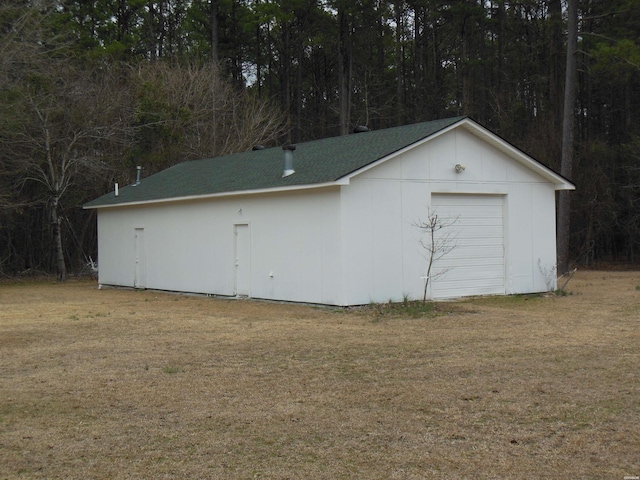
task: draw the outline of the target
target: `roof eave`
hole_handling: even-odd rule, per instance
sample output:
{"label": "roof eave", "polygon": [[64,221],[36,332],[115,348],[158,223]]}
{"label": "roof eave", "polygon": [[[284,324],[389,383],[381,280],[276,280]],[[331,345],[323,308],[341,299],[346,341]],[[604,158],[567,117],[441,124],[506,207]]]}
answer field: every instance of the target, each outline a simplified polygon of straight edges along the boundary
{"label": "roof eave", "polygon": [[288,192],[331,187],[349,184],[348,179],[339,179],[332,182],[326,182],[315,184],[307,184],[282,187],[224,192],[208,194],[173,197],[164,198],[149,200],[97,205],[84,205],[83,208],[87,210],[139,206],[190,201],[194,201],[225,197]]}

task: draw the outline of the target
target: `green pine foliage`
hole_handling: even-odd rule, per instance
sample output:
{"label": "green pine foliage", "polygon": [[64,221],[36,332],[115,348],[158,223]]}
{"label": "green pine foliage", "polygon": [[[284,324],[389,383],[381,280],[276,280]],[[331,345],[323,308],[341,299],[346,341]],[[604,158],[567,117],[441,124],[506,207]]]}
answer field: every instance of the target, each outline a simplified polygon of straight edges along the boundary
{"label": "green pine foliage", "polygon": [[[50,224],[51,203],[43,186],[34,185],[24,167],[28,148],[15,144],[17,134],[35,141],[34,111],[24,107],[27,100],[42,106],[43,98],[66,98],[58,93],[74,89],[89,97],[107,82],[114,93],[108,112],[122,109],[120,136],[104,135],[110,114],[96,116],[89,107],[65,113],[51,106],[49,120],[68,125],[93,124],[95,145],[85,148],[100,157],[102,171],[81,167],[59,204],[65,259],[73,271],[96,252],[95,218],[77,211],[77,205],[104,192],[108,183],[132,181],[138,163],[149,173],[187,159],[240,151],[256,143],[300,142],[349,132],[362,123],[374,129],[467,114],[559,172],[566,45],[566,14],[561,0],[467,2],[436,0],[375,1],[365,0],[205,0],[183,1],[51,0],[37,3],[6,0],[0,8],[0,276],[27,270],[54,271],[57,267]],[[638,263],[640,244],[640,117],[640,6],[636,0],[579,1],[578,89],[576,110],[575,163],[572,181],[576,184],[571,223],[571,256],[583,263],[606,261]],[[244,125],[237,142],[225,142],[227,125]],[[258,111],[279,121],[252,120]],[[207,93],[201,82],[207,77],[212,79]]]}

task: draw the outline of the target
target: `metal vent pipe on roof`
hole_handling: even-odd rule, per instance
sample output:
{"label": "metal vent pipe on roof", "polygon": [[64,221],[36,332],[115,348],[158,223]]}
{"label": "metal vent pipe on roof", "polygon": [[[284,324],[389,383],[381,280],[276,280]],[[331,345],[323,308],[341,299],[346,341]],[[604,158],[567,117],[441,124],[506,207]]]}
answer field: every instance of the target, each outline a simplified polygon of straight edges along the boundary
{"label": "metal vent pipe on roof", "polygon": [[141,176],[142,166],[138,166],[140,165],[136,166],[137,173],[136,174],[136,180],[133,186],[136,186],[140,184],[141,182]]}
{"label": "metal vent pipe on roof", "polygon": [[293,153],[296,149],[296,146],[292,144],[287,144],[282,147],[284,154],[284,171],[282,176],[283,178],[291,175],[295,173],[293,166],[294,157]]}

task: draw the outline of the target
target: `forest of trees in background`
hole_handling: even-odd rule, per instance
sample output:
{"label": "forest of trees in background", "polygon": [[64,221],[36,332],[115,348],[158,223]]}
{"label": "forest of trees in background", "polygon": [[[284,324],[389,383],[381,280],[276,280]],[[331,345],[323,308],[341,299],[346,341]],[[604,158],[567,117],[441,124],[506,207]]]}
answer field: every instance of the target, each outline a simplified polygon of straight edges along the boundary
{"label": "forest of trees in background", "polygon": [[[565,0],[414,0],[398,1],[368,0],[6,0],[0,10],[0,277],[27,271],[79,270],[96,252],[95,213],[81,210],[81,204],[135,178],[135,165],[143,165],[145,176],[182,161],[249,149],[256,144],[275,145],[350,133],[354,126],[363,124],[375,129],[459,115],[470,116],[556,171],[560,171],[568,13]],[[579,0],[574,156],[570,246],[572,258],[582,264],[601,261],[640,263],[640,6],[636,0]]]}

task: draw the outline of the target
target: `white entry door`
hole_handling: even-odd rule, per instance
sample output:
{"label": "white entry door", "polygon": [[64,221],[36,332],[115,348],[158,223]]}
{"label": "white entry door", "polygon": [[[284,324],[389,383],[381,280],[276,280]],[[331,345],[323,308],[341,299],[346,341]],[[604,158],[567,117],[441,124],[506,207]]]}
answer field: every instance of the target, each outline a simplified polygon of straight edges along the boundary
{"label": "white entry door", "polygon": [[146,288],[146,258],[145,253],[144,228],[134,228],[134,259],[135,263],[134,270],[134,288]]}
{"label": "white entry door", "polygon": [[234,226],[235,246],[235,294],[238,296],[250,296],[251,260],[251,254],[250,231],[249,224],[237,224]]}
{"label": "white entry door", "polygon": [[452,250],[436,262],[436,271],[445,272],[431,281],[431,293],[433,298],[450,298],[475,295],[505,294],[505,262],[503,209],[504,211],[504,195],[434,194],[432,198],[432,209],[441,218],[455,220],[447,232],[441,231],[441,235],[449,235]]}

